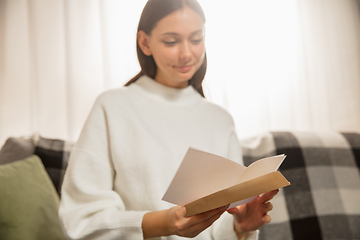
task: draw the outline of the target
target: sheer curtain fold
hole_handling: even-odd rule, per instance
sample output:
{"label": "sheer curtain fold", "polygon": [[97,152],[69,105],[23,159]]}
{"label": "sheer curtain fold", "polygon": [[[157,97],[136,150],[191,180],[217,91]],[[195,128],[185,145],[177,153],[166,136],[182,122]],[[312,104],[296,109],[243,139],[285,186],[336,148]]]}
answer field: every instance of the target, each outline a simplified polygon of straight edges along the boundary
{"label": "sheer curtain fold", "polygon": [[359,13],[356,7],[356,1],[322,0],[316,0],[312,1],[298,1],[299,14],[301,19],[302,40],[302,45],[300,49],[303,53],[302,58],[302,67],[301,71],[305,73],[298,81],[307,85],[308,96],[310,101],[309,107],[310,123],[310,128],[316,130],[324,130],[333,129],[347,131],[360,128],[360,117],[359,113],[360,107],[360,76],[359,72],[360,64],[360,53],[359,49],[360,39],[360,34]]}
{"label": "sheer curtain fold", "polygon": [[[108,36],[111,31],[119,33],[121,29],[114,31],[114,24],[108,24],[106,17],[111,18],[115,16],[115,11],[108,15],[109,10],[123,1],[99,1],[95,0],[83,1],[56,0],[52,1],[42,0],[0,0],[0,32],[0,112],[0,141],[3,142],[8,136],[24,136],[38,133],[48,137],[61,138],[72,140],[76,139],[97,95],[103,91],[112,87],[115,80],[110,77],[114,75],[110,70],[111,63],[118,58],[110,59],[115,55],[120,55],[118,49],[109,49],[108,46],[113,38],[109,40]],[[115,41],[122,41],[118,37]]]}
{"label": "sheer curtain fold", "polygon": [[[33,120],[29,129],[27,129],[26,133],[33,131],[45,132],[50,135],[62,134],[58,137],[66,137],[68,125],[67,118],[68,106],[66,100],[67,92],[66,69],[66,56],[64,38],[64,32],[63,7],[61,1],[43,1],[37,0],[35,1],[27,1],[26,4],[28,18],[27,21],[27,36],[29,45],[27,51],[29,55],[26,63],[29,69],[28,73],[24,72],[24,75],[28,75],[30,87],[28,89],[30,96],[29,102],[31,105],[29,114]],[[62,122],[62,125],[56,125],[56,122]],[[12,94],[17,95],[17,91],[12,91]],[[4,81],[11,81],[10,77]],[[20,116],[15,116],[21,118],[21,111],[19,111]],[[12,48],[16,48],[15,44]],[[9,47],[11,50],[11,43]]]}
{"label": "sheer curtain fold", "polygon": [[[223,106],[233,115],[240,138],[245,137],[269,130],[329,130],[360,131],[360,21],[358,0],[252,0],[225,0],[220,4],[213,1],[199,0],[207,15],[206,32],[206,42],[208,58],[208,71],[205,81],[207,95],[214,102]],[[139,17],[146,0],[133,1],[111,0],[0,0],[0,145],[8,136],[22,136],[38,133],[44,136],[75,141],[96,97],[105,90],[121,86],[139,71],[135,49],[136,30]]]}
{"label": "sheer curtain fold", "polygon": [[0,108],[1,112],[0,121],[1,126],[0,128],[1,140],[3,140],[4,136],[12,134],[14,130],[16,135],[21,131],[27,133],[32,124],[33,120],[30,114],[31,110],[31,102],[29,68],[29,54],[28,50],[29,46],[28,29],[28,16],[27,1],[0,1],[1,6],[0,23],[1,30],[0,37],[1,58],[0,75],[0,101],[1,99]]}
{"label": "sheer curtain fold", "polygon": [[103,48],[102,27],[100,4],[98,0],[91,0],[87,1],[64,1],[64,11],[66,30],[65,34],[67,51],[67,90],[68,94],[67,99],[69,108],[67,117],[69,124],[69,137],[73,140],[80,130],[84,122],[84,116],[87,116],[96,96],[105,90],[104,77],[104,65],[102,64],[104,55],[102,54]]}

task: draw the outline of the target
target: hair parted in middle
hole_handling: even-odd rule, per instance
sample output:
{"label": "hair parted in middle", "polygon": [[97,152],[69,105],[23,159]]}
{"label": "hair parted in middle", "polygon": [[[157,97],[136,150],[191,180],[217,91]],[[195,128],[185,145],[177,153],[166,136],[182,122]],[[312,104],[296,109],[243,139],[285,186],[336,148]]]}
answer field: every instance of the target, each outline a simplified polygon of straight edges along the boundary
{"label": "hair parted in middle", "polygon": [[[138,26],[137,33],[140,31],[144,31],[147,35],[151,35],[151,32],[158,22],[165,17],[170,14],[187,6],[193,10],[199,15],[205,25],[206,20],[205,15],[199,3],[195,0],[149,0],[146,4],[142,12]],[[154,60],[153,56],[148,56],[143,53],[141,49],[137,39],[136,44],[137,50],[137,54],[141,70],[138,74],[125,84],[125,87],[136,81],[140,76],[145,75],[149,76],[150,78],[154,79],[156,74],[157,66]],[[202,65],[189,81],[190,86],[191,85],[204,97],[202,82],[205,76],[207,66],[207,62],[206,51]]]}

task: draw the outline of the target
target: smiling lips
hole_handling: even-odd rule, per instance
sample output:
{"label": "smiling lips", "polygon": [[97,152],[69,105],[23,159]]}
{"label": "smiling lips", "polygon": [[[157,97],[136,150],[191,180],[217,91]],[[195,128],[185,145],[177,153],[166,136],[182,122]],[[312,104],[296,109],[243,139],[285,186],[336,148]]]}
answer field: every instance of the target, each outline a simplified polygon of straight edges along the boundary
{"label": "smiling lips", "polygon": [[186,65],[184,66],[176,66],[176,68],[180,70],[180,72],[184,73],[188,72],[192,69],[193,65]]}

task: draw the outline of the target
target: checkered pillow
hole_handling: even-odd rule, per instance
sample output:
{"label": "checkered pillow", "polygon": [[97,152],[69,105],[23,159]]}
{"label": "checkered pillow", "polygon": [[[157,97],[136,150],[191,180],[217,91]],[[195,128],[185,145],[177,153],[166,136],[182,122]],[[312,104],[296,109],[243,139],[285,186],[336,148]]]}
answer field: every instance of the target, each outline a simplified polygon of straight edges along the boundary
{"label": "checkered pillow", "polygon": [[43,163],[47,172],[49,175],[60,197],[61,194],[61,187],[64,176],[68,163],[70,152],[74,144],[73,143],[58,139],[50,139],[39,136],[35,141],[35,154],[39,156]]}
{"label": "checkered pillow", "polygon": [[63,140],[55,139],[44,138],[36,134],[29,137],[10,137],[5,143],[2,147],[0,151],[0,165],[17,161],[22,160],[29,157],[34,154],[38,155],[42,161],[48,174],[50,177],[60,197],[61,186],[65,172],[68,162],[70,152],[74,144]]}
{"label": "checkered pillow", "polygon": [[281,189],[279,193],[272,201],[274,209],[270,214],[273,222],[260,228],[260,240],[341,239],[360,239],[360,137],[359,133],[349,133],[327,132],[322,133],[306,132],[271,132],[256,138],[246,140],[242,142],[244,162],[246,166],[259,158],[284,153],[287,157],[280,168],[284,176],[291,182],[291,186]]}

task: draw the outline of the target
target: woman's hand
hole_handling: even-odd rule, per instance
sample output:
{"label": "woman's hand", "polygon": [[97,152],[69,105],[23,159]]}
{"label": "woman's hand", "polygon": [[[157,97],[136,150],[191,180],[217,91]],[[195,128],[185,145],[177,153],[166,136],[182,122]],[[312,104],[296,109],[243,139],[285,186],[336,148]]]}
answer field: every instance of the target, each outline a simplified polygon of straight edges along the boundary
{"label": "woman's hand", "polygon": [[247,233],[258,229],[262,226],[270,222],[271,218],[267,213],[272,210],[273,206],[269,201],[279,192],[279,190],[275,190],[270,192],[265,193],[261,196],[259,196],[249,203],[226,210],[234,216],[234,228],[237,234],[239,239],[241,239]]}
{"label": "woman's hand", "polygon": [[208,211],[203,213],[188,217],[184,217],[186,212],[185,207],[181,206],[177,206],[166,210],[155,212],[149,212],[144,215],[142,225],[144,238],[147,238],[163,236],[175,235],[192,238],[196,236],[210,226],[225,212],[229,205],[223,207]]}
{"label": "woman's hand", "polygon": [[186,237],[190,237],[191,238],[196,236],[210,226],[225,212],[229,205],[212,210],[199,214],[185,218],[186,211],[185,207],[175,207],[170,209],[168,213],[169,224],[168,227],[171,233],[175,235]]}

